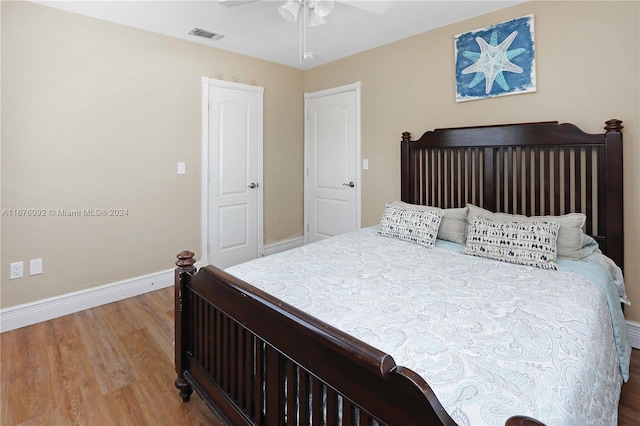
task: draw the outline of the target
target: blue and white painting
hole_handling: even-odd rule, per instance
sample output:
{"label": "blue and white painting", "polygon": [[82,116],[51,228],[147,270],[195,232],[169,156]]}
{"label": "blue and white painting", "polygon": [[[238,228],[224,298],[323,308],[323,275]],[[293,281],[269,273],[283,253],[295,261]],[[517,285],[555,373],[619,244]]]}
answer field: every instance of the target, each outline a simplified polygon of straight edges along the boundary
{"label": "blue and white painting", "polygon": [[514,94],[536,92],[535,64],[534,22],[533,15],[528,15],[505,22],[455,36],[456,76],[456,98],[457,102]]}

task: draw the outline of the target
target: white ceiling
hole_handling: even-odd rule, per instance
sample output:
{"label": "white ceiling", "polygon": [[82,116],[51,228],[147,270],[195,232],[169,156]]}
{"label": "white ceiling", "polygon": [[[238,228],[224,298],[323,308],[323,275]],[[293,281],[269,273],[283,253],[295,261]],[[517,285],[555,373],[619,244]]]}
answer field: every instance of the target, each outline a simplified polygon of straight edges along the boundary
{"label": "white ceiling", "polygon": [[[454,0],[444,1],[416,0],[348,0],[337,1],[333,12],[326,18],[327,24],[307,30],[307,51],[314,53],[314,59],[300,61],[300,24],[286,21],[279,14],[277,9],[286,0],[261,0],[233,7],[224,6],[216,0],[174,1],[113,1],[87,0],[83,1],[45,0],[34,0],[33,2],[190,41],[303,69],[307,69],[360,52],[439,27],[523,2],[523,0],[471,1]],[[225,35],[222,39],[215,41],[196,37],[188,34],[194,27]],[[383,13],[371,12],[375,9],[387,10]]]}

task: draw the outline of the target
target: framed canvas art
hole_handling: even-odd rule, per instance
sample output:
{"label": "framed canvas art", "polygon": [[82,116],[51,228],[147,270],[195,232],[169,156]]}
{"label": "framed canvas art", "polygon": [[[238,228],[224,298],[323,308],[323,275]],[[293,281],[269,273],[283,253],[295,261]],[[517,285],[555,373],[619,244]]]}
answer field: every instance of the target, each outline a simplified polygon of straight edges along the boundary
{"label": "framed canvas art", "polygon": [[457,102],[536,91],[535,64],[534,21],[533,15],[529,15],[461,34],[455,36],[455,48],[456,98]]}

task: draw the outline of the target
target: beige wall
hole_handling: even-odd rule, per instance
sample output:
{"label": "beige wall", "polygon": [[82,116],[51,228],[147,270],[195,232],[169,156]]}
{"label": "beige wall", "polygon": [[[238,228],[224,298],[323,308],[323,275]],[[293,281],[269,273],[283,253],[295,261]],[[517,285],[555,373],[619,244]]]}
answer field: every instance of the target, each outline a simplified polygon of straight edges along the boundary
{"label": "beige wall", "polygon": [[[635,302],[626,317],[640,322],[640,268],[632,249],[640,244],[640,218],[632,213],[640,210],[639,2],[530,2],[429,32],[303,72],[291,68],[28,3],[2,2],[2,208],[129,208],[127,218],[2,218],[1,307],[6,307],[171,268],[172,258],[179,249],[200,249],[199,212],[200,184],[200,77],[221,75],[224,80],[254,81],[265,88],[264,147],[265,173],[265,244],[302,235],[302,199],[303,123],[289,120],[303,111],[302,93],[362,81],[362,155],[369,160],[369,170],[363,172],[363,226],[378,222],[386,200],[399,197],[399,134],[406,129],[416,135],[436,127],[547,120],[577,123],[584,131],[599,132],[608,118],[620,118],[625,124],[625,194],[626,276],[629,295]],[[454,102],[453,35],[531,13],[535,16],[538,92],[462,103]],[[6,277],[10,262],[43,257],[45,274],[9,281]],[[176,162],[187,161],[188,174],[181,176],[175,174]]]}
{"label": "beige wall", "polygon": [[[200,227],[201,81],[202,75],[264,86],[264,235],[266,243],[302,235],[303,207],[303,122],[289,119],[303,114],[303,72],[296,69],[27,2],[2,2],[2,209],[32,208],[49,209],[128,208],[127,217],[2,217],[1,307],[12,306],[172,268],[176,252],[191,248],[200,259],[201,238]],[[25,261],[25,278],[8,280],[9,262]],[[42,257],[45,269],[43,275],[28,276],[28,260]],[[178,161],[186,161],[187,175],[176,175]]]}
{"label": "beige wall", "polygon": [[[634,304],[626,313],[628,319],[640,321],[640,264],[636,248],[640,245],[640,134],[639,2],[529,2],[425,33],[304,72],[304,90],[310,92],[358,81],[362,81],[362,156],[369,160],[369,170],[362,171],[363,226],[379,222],[386,201],[400,196],[399,161],[399,144],[401,131],[409,131],[417,137],[425,131],[441,127],[554,120],[575,123],[586,132],[600,133],[607,119],[618,118],[624,121],[625,237],[625,271],[628,294]],[[454,58],[454,35],[528,14],[534,14],[536,51],[537,93],[532,93],[459,103],[455,103]]]}

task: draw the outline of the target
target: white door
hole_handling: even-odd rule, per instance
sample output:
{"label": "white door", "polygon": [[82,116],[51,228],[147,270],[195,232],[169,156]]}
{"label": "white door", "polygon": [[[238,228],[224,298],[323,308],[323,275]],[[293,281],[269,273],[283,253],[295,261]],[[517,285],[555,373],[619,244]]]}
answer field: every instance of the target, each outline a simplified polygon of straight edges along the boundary
{"label": "white door", "polygon": [[208,177],[208,224],[207,243],[209,264],[224,268],[257,258],[262,248],[262,101],[263,89],[258,87],[207,79],[208,99]]}
{"label": "white door", "polygon": [[305,95],[306,124],[305,133],[305,243],[313,242],[360,228],[360,115],[359,111],[360,83]]}

